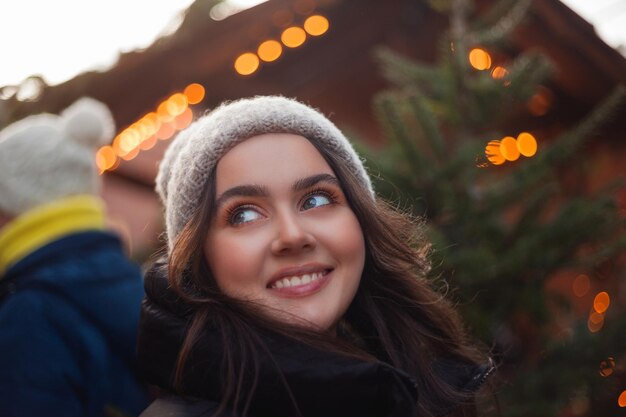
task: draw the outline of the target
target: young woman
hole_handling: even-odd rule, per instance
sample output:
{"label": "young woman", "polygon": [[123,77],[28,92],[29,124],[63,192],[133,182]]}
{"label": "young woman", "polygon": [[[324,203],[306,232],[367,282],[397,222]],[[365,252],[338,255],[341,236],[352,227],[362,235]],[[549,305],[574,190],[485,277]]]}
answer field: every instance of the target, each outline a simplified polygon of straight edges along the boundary
{"label": "young woman", "polygon": [[323,115],[302,103],[282,97],[255,97],[225,104],[197,121],[173,142],[160,166],[156,188],[165,206],[167,253],[147,274],[139,342],[139,359],[147,380],[174,394],[157,400],[144,412],[143,416],[472,416],[475,394],[495,367],[472,347],[451,304],[424,278],[428,268],[419,224],[377,199],[363,164],[341,132]]}

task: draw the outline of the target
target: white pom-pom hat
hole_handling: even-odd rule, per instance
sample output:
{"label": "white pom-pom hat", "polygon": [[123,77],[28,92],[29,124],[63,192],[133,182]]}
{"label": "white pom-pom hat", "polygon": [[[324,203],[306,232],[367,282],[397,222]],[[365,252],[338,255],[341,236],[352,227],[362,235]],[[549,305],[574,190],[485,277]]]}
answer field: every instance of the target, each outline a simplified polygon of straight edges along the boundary
{"label": "white pom-pom hat", "polygon": [[320,112],[298,101],[280,96],[258,96],[225,103],[198,120],[178,135],[168,148],[160,164],[156,182],[156,189],[165,207],[165,219],[169,253],[171,251],[178,236],[199,205],[210,175],[220,158],[236,145],[254,136],[271,133],[289,133],[299,135],[311,140],[328,149],[342,159],[359,180],[364,189],[374,194],[371,182],[361,160],[350,143],[339,129]]}
{"label": "white pom-pom hat", "polygon": [[99,194],[100,181],[95,162],[95,153],[99,147],[110,142],[114,134],[114,120],[107,106],[95,99],[84,97],[75,102],[58,116],[44,113],[27,117],[8,126],[0,132],[0,212],[16,216],[38,206],[58,199],[81,194]]}

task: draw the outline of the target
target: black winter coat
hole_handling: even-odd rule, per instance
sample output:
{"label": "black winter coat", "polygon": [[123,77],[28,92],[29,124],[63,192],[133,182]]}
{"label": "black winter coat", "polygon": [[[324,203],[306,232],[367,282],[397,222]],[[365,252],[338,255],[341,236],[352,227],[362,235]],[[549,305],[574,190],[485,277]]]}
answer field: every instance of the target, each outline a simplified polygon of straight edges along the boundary
{"label": "black winter coat", "polygon": [[[384,362],[366,362],[315,349],[304,344],[276,336],[267,336],[264,340],[272,353],[272,357],[261,357],[258,383],[250,405],[248,416],[293,417],[300,412],[303,417],[323,417],[374,416],[417,417],[416,403],[419,395],[416,382],[412,377]],[[140,323],[138,346],[140,368],[147,381],[173,393],[172,378],[178,353],[184,337],[190,311],[168,287],[165,265],[156,265],[147,274],[145,280],[146,297],[143,302]],[[210,416],[217,410],[221,397],[220,369],[222,354],[222,342],[217,330],[205,329],[188,363],[194,364],[187,368],[184,378],[184,397],[173,395],[156,400],[140,417],[197,417]],[[475,392],[494,370],[493,365],[456,365],[440,362],[439,369],[447,382],[469,392]],[[442,416],[453,410],[458,404],[439,403],[433,398],[433,403],[438,405],[433,414]],[[275,363],[282,372],[295,401],[290,401],[290,395],[278,375]],[[232,410],[227,410],[221,416],[233,416]]]}

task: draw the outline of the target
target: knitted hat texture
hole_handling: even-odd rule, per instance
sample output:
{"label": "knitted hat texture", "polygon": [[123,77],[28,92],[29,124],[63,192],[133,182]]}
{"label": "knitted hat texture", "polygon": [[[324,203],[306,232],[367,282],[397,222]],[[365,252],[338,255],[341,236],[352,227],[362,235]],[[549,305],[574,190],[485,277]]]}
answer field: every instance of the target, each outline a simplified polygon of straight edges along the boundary
{"label": "knitted hat texture", "polygon": [[82,194],[98,194],[100,185],[100,180],[95,163],[95,152],[98,147],[110,142],[114,134],[114,121],[108,108],[102,103],[91,98],[82,97],[58,115],[44,113],[27,117],[8,126],[0,132],[0,211],[16,216],[42,204],[73,195]]}
{"label": "knitted hat texture", "polygon": [[165,207],[166,229],[168,240],[168,252],[170,252],[179,234],[199,205],[210,174],[220,158],[236,145],[254,136],[271,133],[289,133],[299,135],[316,142],[341,158],[360,181],[365,189],[373,194],[371,182],[362,162],[347,139],[333,123],[318,111],[295,100],[279,96],[259,96],[225,103],[199,119],[177,136],[168,148],[160,164],[156,182],[156,189]]}

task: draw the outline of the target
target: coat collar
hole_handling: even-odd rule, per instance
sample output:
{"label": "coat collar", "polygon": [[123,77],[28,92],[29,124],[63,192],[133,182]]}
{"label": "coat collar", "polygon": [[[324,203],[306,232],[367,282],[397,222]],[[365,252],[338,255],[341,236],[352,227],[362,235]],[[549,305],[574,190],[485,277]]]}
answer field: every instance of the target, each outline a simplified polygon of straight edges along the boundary
{"label": "coat collar", "polygon": [[[289,398],[291,394],[303,416],[344,416],[348,415],[375,416],[387,415],[400,416],[413,416],[417,415],[418,385],[410,375],[382,361],[367,362],[318,350],[304,344],[275,335],[262,335],[271,355],[260,352],[259,382],[251,403],[251,415],[293,416],[298,414]],[[164,267],[158,265],[148,273],[145,280],[146,298],[143,304],[138,344],[138,350],[140,367],[148,380],[168,390],[172,390],[171,382],[177,356],[191,312],[169,289]],[[219,402],[222,388],[220,370],[223,340],[215,329],[205,328],[198,344],[187,361],[190,365],[184,375],[184,395]],[[493,365],[462,365],[441,361],[441,371],[446,373],[449,380],[462,390],[476,391],[493,370]],[[442,415],[452,410],[447,404],[434,414]],[[287,391],[279,376],[276,365],[285,379],[291,392]]]}

